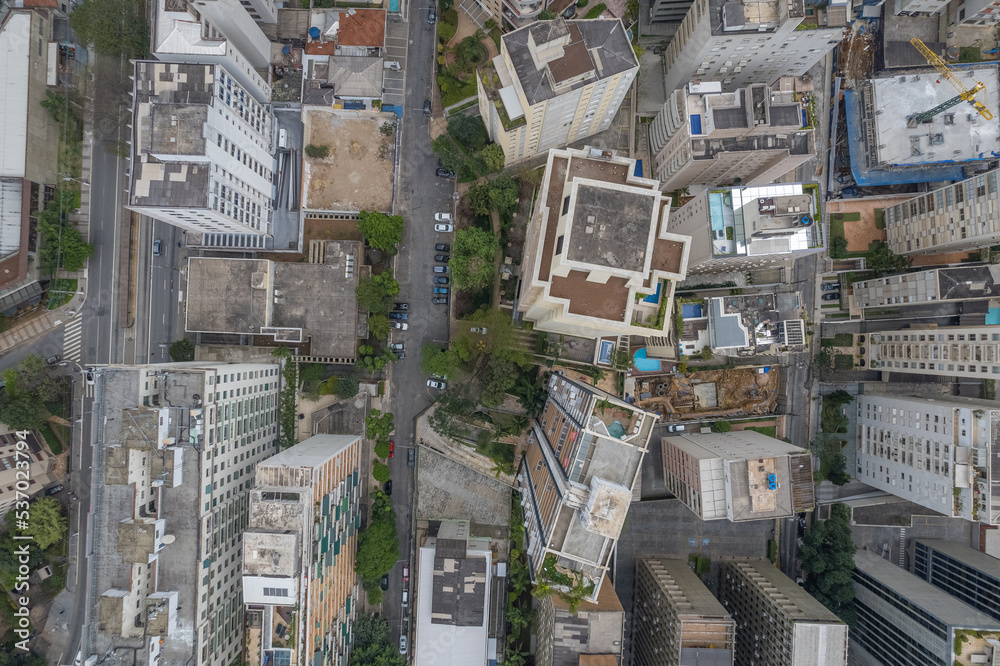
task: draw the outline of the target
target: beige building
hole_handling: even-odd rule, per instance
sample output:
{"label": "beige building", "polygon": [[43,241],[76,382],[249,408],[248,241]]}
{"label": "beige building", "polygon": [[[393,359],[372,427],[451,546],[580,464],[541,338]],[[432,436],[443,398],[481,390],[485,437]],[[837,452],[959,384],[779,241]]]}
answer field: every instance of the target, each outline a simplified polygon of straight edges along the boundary
{"label": "beige building", "polygon": [[575,610],[571,610],[566,602],[556,595],[547,595],[536,602],[538,623],[535,662],[537,666],[578,666],[586,663],[585,659],[602,657],[609,659],[608,664],[619,665],[622,657],[625,614],[612,583],[608,582],[603,585],[596,601],[582,601]]}
{"label": "beige building", "polygon": [[[15,506],[18,499],[23,499],[39,493],[49,484],[58,480],[52,472],[54,460],[48,448],[42,444],[40,436],[34,432],[27,432],[22,444],[17,434],[4,425],[0,425],[6,432],[0,433],[0,519]],[[23,479],[25,470],[28,476],[27,480]]]}
{"label": "beige building", "polygon": [[918,196],[886,208],[884,217],[888,246],[894,253],[904,255],[934,254],[976,250],[1000,244],[1000,195],[998,191],[998,170],[994,169],[968,179]]}
{"label": "beige building", "polygon": [[690,238],[667,232],[671,201],[660,192],[655,181],[635,176],[635,161],[595,150],[550,150],[545,176],[528,231],[519,310],[539,330],[588,338],[624,335],[663,335],[670,330],[674,287],[686,274]]}
{"label": "beige building", "polygon": [[871,369],[886,372],[986,379],[1000,379],[1000,326],[953,326],[933,328],[913,328],[896,331],[871,332],[868,337],[866,365]]}
{"label": "beige building", "polygon": [[638,71],[638,62],[621,20],[600,19],[567,21],[559,18],[551,21],[541,21],[502,36],[500,55],[478,71],[477,78],[480,111],[491,139],[503,148],[508,165],[585,138],[609,128]]}
{"label": "beige building", "polygon": [[813,130],[806,127],[804,108],[792,91],[783,92],[762,84],[755,84],[727,93],[722,93],[722,84],[713,80],[701,83],[689,83],[671,94],[650,126],[649,139],[652,158],[652,175],[659,180],[664,191],[673,191],[694,185],[714,187],[722,183],[737,182],[747,185],[767,185],[814,156]]}
{"label": "beige building", "polygon": [[632,665],[637,666],[686,666],[704,663],[714,666],[733,666],[733,652],[736,647],[736,623],[685,561],[651,557],[635,561],[635,599],[632,609]]}
{"label": "beige building", "polygon": [[789,517],[799,512],[812,510],[815,504],[812,456],[807,450],[754,431],[742,430],[723,433],[679,433],[661,439],[662,462],[667,489],[703,520],[727,519],[733,522]]}

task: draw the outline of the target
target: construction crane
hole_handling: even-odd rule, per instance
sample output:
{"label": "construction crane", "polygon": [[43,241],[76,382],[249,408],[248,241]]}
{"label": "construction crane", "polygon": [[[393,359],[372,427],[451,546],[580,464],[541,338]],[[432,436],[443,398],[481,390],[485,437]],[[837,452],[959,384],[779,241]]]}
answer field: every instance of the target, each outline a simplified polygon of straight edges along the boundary
{"label": "construction crane", "polygon": [[912,116],[908,119],[913,125],[926,122],[942,112],[965,101],[971,104],[984,119],[992,120],[994,116],[984,105],[974,98],[977,93],[986,88],[982,82],[978,82],[970,89],[964,85],[949,65],[930,49],[919,38],[913,38],[909,41],[941,75],[959,91],[959,95],[927,111]]}

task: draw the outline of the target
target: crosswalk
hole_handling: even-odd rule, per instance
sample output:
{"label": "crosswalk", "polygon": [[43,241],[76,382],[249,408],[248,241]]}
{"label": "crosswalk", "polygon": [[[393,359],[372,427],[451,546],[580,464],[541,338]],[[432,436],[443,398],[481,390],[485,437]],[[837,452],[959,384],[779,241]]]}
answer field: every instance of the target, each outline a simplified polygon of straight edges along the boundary
{"label": "crosswalk", "polygon": [[82,338],[82,317],[78,316],[67,324],[64,328],[63,351],[63,359],[69,361],[80,362],[81,358]]}

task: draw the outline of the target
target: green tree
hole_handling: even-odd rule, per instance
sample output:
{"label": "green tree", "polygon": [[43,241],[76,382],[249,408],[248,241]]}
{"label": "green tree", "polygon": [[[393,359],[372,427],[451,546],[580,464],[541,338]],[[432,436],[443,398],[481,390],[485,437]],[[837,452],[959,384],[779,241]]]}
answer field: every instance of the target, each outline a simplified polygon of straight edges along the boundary
{"label": "green tree", "polygon": [[502,147],[497,144],[489,144],[480,150],[478,155],[489,172],[493,173],[501,171],[505,164],[505,154]]}
{"label": "green tree", "polygon": [[358,379],[353,375],[344,375],[337,377],[337,382],[333,392],[339,398],[344,399],[354,397],[360,389],[360,385]]}
{"label": "green tree", "polygon": [[[514,387],[523,368],[531,366],[519,343],[518,331],[514,329],[509,315],[500,310],[483,307],[464,321],[461,330],[454,340],[452,348],[462,363],[464,372],[473,379],[473,387],[478,390],[478,397],[484,406],[498,406],[508,391]],[[486,328],[486,334],[472,332],[472,328]]]}
{"label": "green tree", "polygon": [[353,631],[355,649],[363,649],[372,645],[389,644],[391,634],[388,622],[380,616],[372,614],[360,614],[355,621]]}
{"label": "green tree", "polygon": [[557,17],[556,13],[548,9],[543,9],[538,16],[538,20],[553,20]]}
{"label": "green tree", "polygon": [[[484,123],[479,117],[463,114],[457,114],[448,120],[448,132],[471,153],[479,150],[485,146],[488,136]],[[482,45],[474,39],[470,39],[470,47]],[[464,39],[462,45],[466,44]]]}
{"label": "green tree", "polygon": [[399,293],[399,284],[388,271],[380,274],[360,279],[356,289],[356,297],[359,305],[373,315],[385,315],[389,313],[393,306],[394,297]]}
{"label": "green tree", "polygon": [[366,416],[365,420],[367,437],[370,439],[383,439],[388,437],[394,430],[394,415],[390,412],[383,413],[379,410],[375,409],[371,409]]}
{"label": "green tree", "polygon": [[848,404],[854,401],[855,397],[845,390],[843,389],[839,389],[826,396],[827,401],[840,405]]}
{"label": "green tree", "polygon": [[460,361],[456,353],[442,348],[436,344],[429,343],[424,345],[421,350],[421,361],[420,368],[423,373],[443,378],[451,377]]}
{"label": "green tree", "polygon": [[379,314],[369,316],[367,321],[369,333],[377,339],[384,340],[388,339],[391,329],[390,321],[386,315]]}
{"label": "green tree", "polygon": [[905,256],[897,255],[893,253],[887,244],[883,243],[878,243],[874,248],[868,251],[866,255],[866,267],[878,277],[888,273],[902,272],[910,268],[912,264],[912,258]]}
{"label": "green tree", "polygon": [[541,411],[544,406],[546,398],[546,393],[544,383],[541,378],[533,378],[529,375],[522,375],[516,381],[514,385],[511,389],[511,393],[517,398],[520,405],[525,411],[529,417],[537,416]]}
{"label": "green tree", "polygon": [[384,483],[388,481],[390,477],[390,470],[388,466],[375,460],[373,463],[372,475],[375,480]]}
{"label": "green tree", "polygon": [[460,229],[456,232],[452,248],[452,254],[449,264],[452,275],[453,284],[456,289],[481,289],[492,286],[496,276],[495,256],[499,248],[499,240],[493,233],[475,227]]}
{"label": "green tree", "polygon": [[485,183],[473,185],[469,190],[467,195],[474,213],[478,215],[485,215],[490,214],[492,210],[509,211],[516,205],[519,192],[517,181],[505,174],[503,174],[493,180]]}
{"label": "green tree", "polygon": [[115,58],[132,59],[145,57],[149,50],[149,30],[142,12],[144,5],[134,0],[86,0],[75,6],[70,16],[71,25],[79,41],[85,44],[92,44],[97,53]]}
{"label": "green tree", "polygon": [[188,338],[183,338],[174,342],[169,347],[168,352],[172,361],[177,362],[182,362],[193,361],[195,358],[195,346]]}
{"label": "green tree", "polygon": [[714,421],[711,427],[711,430],[716,433],[724,433],[732,431],[732,423],[728,421],[722,420],[724,421]]}
{"label": "green tree", "polygon": [[67,531],[67,520],[62,514],[60,502],[52,497],[42,497],[31,503],[26,526],[22,526],[17,518],[17,512],[13,511],[7,514],[14,519],[8,521],[8,526],[14,526],[20,534],[31,536],[34,543],[43,550],[65,538]]}
{"label": "green tree", "polygon": [[377,581],[392,568],[399,557],[399,543],[396,531],[394,515],[392,519],[374,521],[360,534],[355,566],[356,573],[364,580],[371,582]]}
{"label": "green tree", "polygon": [[705,346],[699,354],[700,358],[704,360],[711,360],[714,355],[713,351],[710,346]]}
{"label": "green tree", "polygon": [[374,448],[375,455],[380,458],[386,459],[389,457],[390,451],[388,440],[379,440],[376,444]]}
{"label": "green tree", "polygon": [[43,565],[45,559],[42,550],[32,541],[13,539],[13,533],[16,522],[15,518],[16,513],[13,509],[7,515],[8,530],[0,538],[0,581],[7,590],[13,590],[16,583],[16,578],[19,573],[20,559],[22,553],[21,549],[26,547],[26,553],[24,553],[29,569],[33,570]]}
{"label": "green tree", "polygon": [[458,147],[447,134],[442,134],[431,142],[432,152],[439,157],[443,166],[449,169],[457,171],[465,158]]}
{"label": "green tree", "polygon": [[358,227],[371,247],[393,254],[397,251],[397,245],[402,242],[404,223],[402,216],[361,210],[359,214]]}
{"label": "green tree", "polygon": [[831,509],[830,519],[825,521],[815,521],[803,537],[798,553],[802,568],[807,575],[805,583],[806,590],[824,605],[843,619],[853,612],[854,589],[851,580],[854,563],[853,558],[856,548],[851,538],[850,519],[850,510],[842,504],[835,504]]}
{"label": "green tree", "polygon": [[847,239],[841,236],[837,236],[831,240],[829,254],[831,258],[843,258],[847,256],[848,250],[848,244]]}

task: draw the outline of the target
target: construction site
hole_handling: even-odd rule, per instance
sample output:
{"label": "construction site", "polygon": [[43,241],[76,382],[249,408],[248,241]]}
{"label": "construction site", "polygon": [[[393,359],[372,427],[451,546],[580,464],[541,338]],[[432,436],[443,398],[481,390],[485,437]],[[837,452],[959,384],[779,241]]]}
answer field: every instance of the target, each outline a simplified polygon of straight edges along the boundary
{"label": "construction site", "polygon": [[698,371],[681,376],[667,375],[644,376],[637,380],[638,403],[642,408],[656,412],[666,420],[698,419],[724,417],[733,417],[770,414],[776,411],[780,370],[774,366],[763,372],[764,368],[745,368]]}

